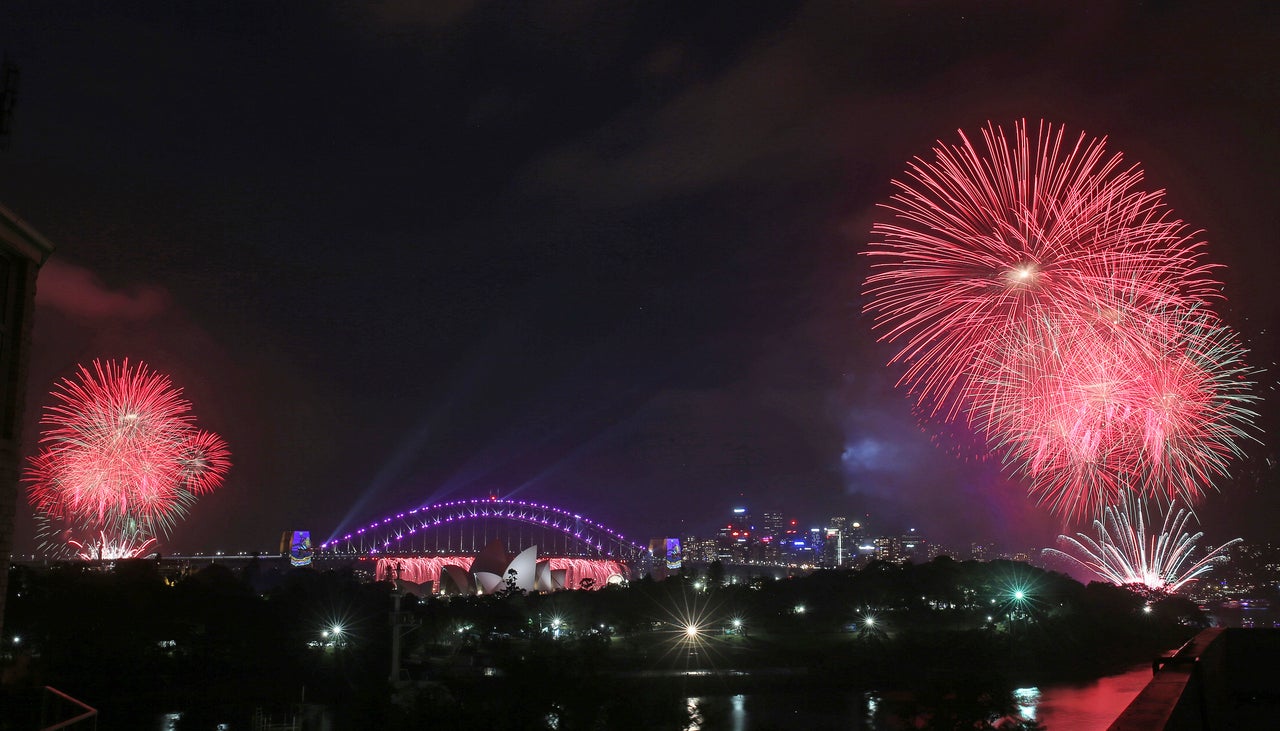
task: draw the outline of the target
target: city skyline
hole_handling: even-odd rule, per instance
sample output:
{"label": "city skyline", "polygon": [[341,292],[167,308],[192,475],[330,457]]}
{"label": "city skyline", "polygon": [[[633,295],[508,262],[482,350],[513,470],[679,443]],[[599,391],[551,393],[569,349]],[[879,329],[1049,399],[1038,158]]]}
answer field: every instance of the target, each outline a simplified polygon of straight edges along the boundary
{"label": "city skyline", "polygon": [[[805,523],[868,513],[886,525],[916,527],[948,544],[1007,534],[1012,545],[1045,545],[1081,527],[1051,516],[993,461],[957,457],[967,434],[919,423],[861,306],[869,233],[905,164],[962,129],[1040,119],[1100,138],[1142,168],[1179,217],[1201,231],[1227,294],[1224,318],[1243,335],[1260,378],[1260,442],[1197,507],[1208,542],[1275,540],[1275,340],[1267,325],[1278,318],[1269,195],[1280,158],[1277,99],[1268,68],[1277,33],[1269,11],[1170,3],[1154,8],[1107,2],[1081,10],[964,2],[853,7],[796,3],[731,13],[676,3],[513,8],[476,2],[434,12],[388,1],[358,8],[329,2],[303,8],[27,7],[0,10],[0,47],[23,71],[6,151],[0,151],[0,200],[58,247],[39,280],[24,442],[32,454],[52,384],[95,359],[134,359],[171,376],[206,428],[223,437],[236,458],[222,489],[207,496],[166,542],[166,552],[268,545],[285,529],[337,535],[373,518],[431,502],[495,494],[563,503],[639,537],[671,532],[671,516],[706,516],[705,531],[732,505],[784,506]],[[24,499],[18,510],[17,553],[34,547],[34,520]]]}

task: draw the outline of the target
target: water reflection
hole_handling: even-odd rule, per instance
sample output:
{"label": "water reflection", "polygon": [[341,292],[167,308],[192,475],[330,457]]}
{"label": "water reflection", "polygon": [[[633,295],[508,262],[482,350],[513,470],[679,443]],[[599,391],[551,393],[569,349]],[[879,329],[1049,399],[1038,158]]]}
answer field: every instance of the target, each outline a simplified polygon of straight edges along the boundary
{"label": "water reflection", "polygon": [[[834,728],[875,731],[888,731],[910,727],[919,712],[906,697],[869,692],[840,695],[827,692],[782,691],[728,696],[696,696],[683,699],[690,719],[685,726],[686,731],[751,731],[755,729],[796,728]],[[1122,674],[1080,683],[1018,688],[1011,693],[1016,713],[1023,719],[1037,722],[1050,731],[1107,727],[1151,679],[1150,664],[1142,664]]]}
{"label": "water reflection", "polygon": [[702,725],[705,720],[701,712],[700,708],[703,701],[698,697],[691,697],[686,699],[686,710],[689,720],[685,727],[686,731],[702,731]]}
{"label": "water reflection", "polygon": [[1021,688],[1013,690],[1013,695],[1018,714],[1025,720],[1036,720],[1037,716],[1037,708],[1040,702],[1041,696],[1040,690],[1034,686],[1027,688]]}
{"label": "water reflection", "polygon": [[1063,684],[1042,688],[1041,697],[1035,708],[1036,719],[1052,731],[1059,729],[1106,728],[1124,709],[1152,678],[1151,664],[1141,664],[1124,673],[1078,684]]}
{"label": "water reflection", "polygon": [[[725,699],[710,697],[690,697],[686,699],[686,710],[689,720],[685,727],[685,731],[710,731],[714,729],[724,728],[730,731],[748,731],[748,715],[746,707],[746,695],[739,694],[731,696],[727,699],[727,723],[723,726],[717,723],[714,711],[715,706],[724,703]],[[712,711],[710,721],[704,711],[704,707]]]}

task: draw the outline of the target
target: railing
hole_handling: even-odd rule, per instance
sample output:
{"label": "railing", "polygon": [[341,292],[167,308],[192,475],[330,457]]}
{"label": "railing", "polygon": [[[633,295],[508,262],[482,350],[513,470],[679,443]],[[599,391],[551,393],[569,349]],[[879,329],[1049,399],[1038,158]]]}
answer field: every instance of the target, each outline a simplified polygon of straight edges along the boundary
{"label": "railing", "polygon": [[[40,731],[54,731],[58,729],[68,729],[74,727],[81,729],[92,728],[96,729],[98,710],[50,686],[44,686],[42,695]],[[78,714],[62,720],[52,720],[65,715],[69,712]]]}
{"label": "railing", "polygon": [[1280,655],[1280,629],[1229,629],[1215,628],[1202,631],[1174,653],[1167,653],[1154,659],[1152,680],[1109,727],[1111,731],[1216,731],[1220,729],[1274,728],[1280,715],[1280,674],[1277,670],[1277,659]]}

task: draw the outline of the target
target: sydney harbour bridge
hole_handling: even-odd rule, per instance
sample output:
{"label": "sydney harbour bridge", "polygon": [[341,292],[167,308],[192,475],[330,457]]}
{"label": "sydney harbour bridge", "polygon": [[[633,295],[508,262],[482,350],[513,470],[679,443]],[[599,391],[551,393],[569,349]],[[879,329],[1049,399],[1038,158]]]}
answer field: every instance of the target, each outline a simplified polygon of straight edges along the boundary
{"label": "sydney harbour bridge", "polygon": [[612,529],[575,512],[539,502],[493,498],[434,503],[386,517],[316,546],[316,557],[321,560],[356,560],[372,562],[378,580],[394,578],[419,584],[439,581],[449,565],[469,569],[478,556],[498,540],[507,550],[517,554],[535,546],[538,562],[547,562],[547,569],[563,577],[566,588],[602,587],[611,581],[633,578],[649,558],[647,549]]}

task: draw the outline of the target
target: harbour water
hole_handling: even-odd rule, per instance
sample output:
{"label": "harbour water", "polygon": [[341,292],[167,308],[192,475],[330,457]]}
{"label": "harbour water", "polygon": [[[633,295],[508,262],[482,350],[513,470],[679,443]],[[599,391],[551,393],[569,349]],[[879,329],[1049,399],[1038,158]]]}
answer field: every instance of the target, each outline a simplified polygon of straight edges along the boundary
{"label": "harbour water", "polygon": [[[808,731],[837,730],[893,731],[912,727],[910,718],[904,719],[902,703],[874,692],[859,693],[846,695],[798,691],[785,691],[776,693],[692,696],[683,699],[691,719],[684,731],[755,731],[801,729]],[[1017,689],[1014,693],[1017,714],[1026,719],[1034,719],[1050,731],[1086,731],[1106,728],[1132,700],[1151,678],[1151,665],[1144,663],[1119,674],[1079,683],[1063,683]]]}
{"label": "harbour water", "polygon": [[[680,731],[894,731],[915,728],[913,712],[903,698],[875,692],[833,693],[828,690],[799,690],[789,684],[785,690],[739,694],[710,694],[684,697],[681,701],[690,721]],[[1119,674],[1077,683],[1061,683],[1015,689],[1015,717],[1037,720],[1047,731],[1087,731],[1106,728],[1132,700],[1151,678],[1151,665],[1144,663]],[[158,731],[174,731],[181,720],[182,713],[167,713],[158,718]]]}

